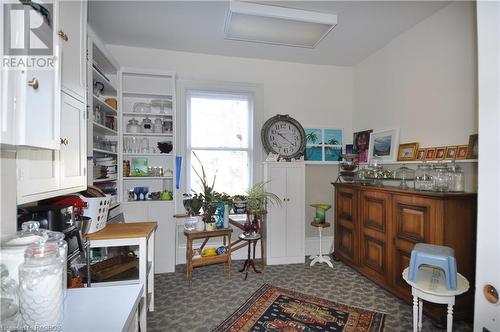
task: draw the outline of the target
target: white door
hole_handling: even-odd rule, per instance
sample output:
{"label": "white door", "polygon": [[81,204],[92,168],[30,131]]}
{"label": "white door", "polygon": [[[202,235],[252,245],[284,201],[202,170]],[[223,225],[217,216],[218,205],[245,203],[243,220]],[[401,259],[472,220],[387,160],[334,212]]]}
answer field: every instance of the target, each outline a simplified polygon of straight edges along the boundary
{"label": "white door", "polygon": [[304,167],[291,167],[286,169],[287,174],[286,189],[287,196],[286,207],[286,222],[285,226],[286,232],[286,256],[292,258],[297,258],[296,263],[304,262],[305,258],[305,209],[304,205],[305,199],[305,180]]}
{"label": "white door", "polygon": [[73,98],[65,93],[62,93],[61,112],[61,134],[60,163],[61,176],[60,189],[64,189],[76,187],[86,187],[86,168],[87,164],[86,157],[86,110],[83,103]]}
{"label": "white door", "polygon": [[86,81],[86,46],[87,6],[87,2],[82,0],[75,0],[69,1],[59,1],[59,24],[56,32],[62,46],[62,87],[63,91],[82,101],[85,101]]}
{"label": "white door", "polygon": [[266,223],[267,235],[266,233],[267,253],[267,259],[268,263],[273,264],[273,258],[286,257],[287,238],[286,227],[287,220],[286,219],[286,168],[269,166],[268,172],[266,180],[270,181],[267,188],[271,192],[277,195],[282,200],[282,206],[272,205],[268,206],[268,215]]}
{"label": "white door", "polygon": [[149,215],[149,218],[146,220],[159,222],[155,237],[155,273],[166,273],[175,272],[176,244],[176,223],[172,216],[175,214],[173,202],[148,202]]}
{"label": "white door", "polygon": [[500,291],[500,207],[499,203],[500,199],[500,3],[495,1],[477,1],[478,43],[479,131],[479,152],[478,213],[477,245],[474,331],[500,331],[500,303],[497,296]]}

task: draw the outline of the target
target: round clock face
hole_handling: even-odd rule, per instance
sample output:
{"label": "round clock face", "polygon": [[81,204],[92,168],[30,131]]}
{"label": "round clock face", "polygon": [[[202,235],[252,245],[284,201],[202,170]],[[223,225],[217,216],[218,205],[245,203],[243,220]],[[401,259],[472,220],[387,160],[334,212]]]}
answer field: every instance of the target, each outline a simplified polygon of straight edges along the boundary
{"label": "round clock face", "polygon": [[286,158],[296,158],[302,155],[305,148],[305,132],[301,125],[295,120],[287,115],[278,115],[266,121],[263,127],[261,137],[267,152],[272,152]]}

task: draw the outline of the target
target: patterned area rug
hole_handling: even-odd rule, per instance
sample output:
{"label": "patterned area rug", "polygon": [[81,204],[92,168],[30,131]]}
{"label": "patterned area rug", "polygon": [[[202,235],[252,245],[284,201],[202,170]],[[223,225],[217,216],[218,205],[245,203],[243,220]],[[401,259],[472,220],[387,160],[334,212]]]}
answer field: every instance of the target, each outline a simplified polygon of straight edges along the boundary
{"label": "patterned area rug", "polygon": [[377,332],[383,330],[384,314],[376,312],[335,303],[327,300],[272,286],[265,283],[261,288],[256,291],[244,304],[214,330],[214,332],[255,331],[300,331],[304,332],[315,331]]}

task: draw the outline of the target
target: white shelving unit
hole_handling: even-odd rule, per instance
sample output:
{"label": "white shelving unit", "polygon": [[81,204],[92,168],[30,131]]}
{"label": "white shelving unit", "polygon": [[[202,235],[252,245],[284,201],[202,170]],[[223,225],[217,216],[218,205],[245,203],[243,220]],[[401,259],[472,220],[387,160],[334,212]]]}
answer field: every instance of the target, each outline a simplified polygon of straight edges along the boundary
{"label": "white shelving unit", "polygon": [[[106,192],[113,194],[115,203],[120,201],[119,195],[121,191],[119,182],[118,173],[107,178],[101,180],[99,171],[96,167],[96,158],[110,157],[117,162],[116,172],[118,172],[119,143],[120,123],[118,115],[120,108],[120,102],[117,109],[105,102],[107,98],[119,99],[118,90],[118,72],[120,68],[118,64],[109,53],[98,37],[89,28],[88,45],[88,99],[89,103],[88,112],[88,146],[87,150],[88,168],[88,184],[100,187]],[[102,84],[103,88],[101,92],[96,92],[95,87],[97,82]],[[116,190],[109,190],[113,183]],[[112,145],[116,146],[116,151],[111,150]],[[110,144],[106,142],[114,142]]]}

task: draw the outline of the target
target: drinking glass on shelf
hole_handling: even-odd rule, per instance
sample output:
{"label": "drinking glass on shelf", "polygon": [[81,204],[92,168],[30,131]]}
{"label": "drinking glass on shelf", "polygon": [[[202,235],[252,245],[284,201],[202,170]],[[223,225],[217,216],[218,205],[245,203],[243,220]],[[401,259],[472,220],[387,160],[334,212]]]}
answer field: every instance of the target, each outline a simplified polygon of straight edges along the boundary
{"label": "drinking glass on shelf", "polygon": [[129,153],[131,152],[130,147],[130,138],[128,137],[124,137],[123,145],[124,153]]}
{"label": "drinking glass on shelf", "polygon": [[133,136],[134,137],[131,137],[132,148],[132,152],[134,153],[138,153],[140,149],[139,148],[139,141],[137,137]]}
{"label": "drinking glass on shelf", "polygon": [[144,153],[148,153],[149,151],[149,139],[145,137],[143,139],[142,137],[141,146],[141,152]]}

